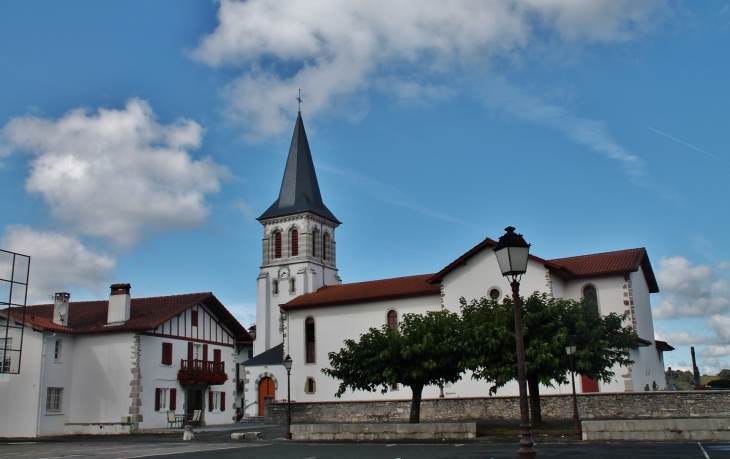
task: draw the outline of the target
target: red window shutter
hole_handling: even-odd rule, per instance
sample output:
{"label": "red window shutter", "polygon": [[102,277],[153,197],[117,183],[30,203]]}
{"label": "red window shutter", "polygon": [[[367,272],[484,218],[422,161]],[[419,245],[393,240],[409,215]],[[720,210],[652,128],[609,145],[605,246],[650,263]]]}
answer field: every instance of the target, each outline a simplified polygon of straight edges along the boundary
{"label": "red window shutter", "polygon": [[160,362],[164,365],[172,365],[172,343],[162,343],[162,362]]}
{"label": "red window shutter", "polygon": [[193,360],[194,358],[194,346],[193,342],[188,342],[188,360]]}
{"label": "red window shutter", "polygon": [[159,411],[160,410],[161,400],[161,394],[162,392],[160,388],[156,388],[155,397],[155,411]]}
{"label": "red window shutter", "polygon": [[194,310],[192,310],[191,313],[191,326],[198,326],[198,311]]}
{"label": "red window shutter", "polygon": [[220,392],[220,411],[225,411],[225,392]]}
{"label": "red window shutter", "polygon": [[282,233],[278,232],[275,235],[275,257],[273,258],[281,258],[282,254],[282,239],[281,234]]}
{"label": "red window shutter", "polygon": [[203,358],[202,360],[206,362],[208,361],[208,346],[207,344],[203,344]]}
{"label": "red window shutter", "polygon": [[169,406],[170,410],[176,410],[176,389],[171,387],[170,392],[170,402]]}
{"label": "red window shutter", "polygon": [[209,391],[209,411],[213,411],[213,391]]}
{"label": "red window shutter", "polygon": [[292,230],[290,234],[291,236],[291,256],[298,256],[298,231],[296,230]]}
{"label": "red window shutter", "polygon": [[221,350],[217,349],[215,349],[214,352],[214,362],[221,362]]}

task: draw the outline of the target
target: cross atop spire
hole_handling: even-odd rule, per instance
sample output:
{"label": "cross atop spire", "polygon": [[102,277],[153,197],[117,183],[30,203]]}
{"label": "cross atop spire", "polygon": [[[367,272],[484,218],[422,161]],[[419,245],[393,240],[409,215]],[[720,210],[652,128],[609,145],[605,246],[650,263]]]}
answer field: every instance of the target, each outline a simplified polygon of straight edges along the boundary
{"label": "cross atop spire", "polygon": [[299,96],[294,100],[297,100],[299,104],[299,105],[298,109],[300,113],[301,111],[301,103],[304,101],[301,98],[301,89],[299,89]]}
{"label": "cross atop spire", "polygon": [[263,220],[303,212],[310,212],[338,224],[341,223],[323,203],[309,146],[300,111],[297,118],[280,191],[279,197],[257,220]]}

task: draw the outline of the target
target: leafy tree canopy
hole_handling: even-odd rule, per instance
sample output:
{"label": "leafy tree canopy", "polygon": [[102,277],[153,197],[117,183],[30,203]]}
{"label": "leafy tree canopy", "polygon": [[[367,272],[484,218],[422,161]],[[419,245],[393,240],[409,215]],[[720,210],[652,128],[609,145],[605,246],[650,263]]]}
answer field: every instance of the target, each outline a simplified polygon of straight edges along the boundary
{"label": "leafy tree canopy", "polygon": [[385,325],[381,329],[370,328],[368,332],[360,336],[359,341],[345,340],[342,350],[328,353],[331,368],[325,368],[321,372],[341,381],[336,396],[340,397],[347,389],[373,391],[380,387],[383,393],[387,392],[393,384],[398,384],[410,387],[413,394],[409,423],[418,423],[420,419],[420,405],[422,390],[426,386],[458,381],[465,370],[461,362],[462,348],[462,323],[459,315],[446,310],[429,312],[424,315],[404,314],[396,332]]}

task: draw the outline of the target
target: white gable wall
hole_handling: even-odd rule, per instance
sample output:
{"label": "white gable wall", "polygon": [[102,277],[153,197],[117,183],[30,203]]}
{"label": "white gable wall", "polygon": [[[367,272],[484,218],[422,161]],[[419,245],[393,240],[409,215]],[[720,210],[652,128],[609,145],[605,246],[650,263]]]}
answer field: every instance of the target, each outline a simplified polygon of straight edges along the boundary
{"label": "white gable wall", "polygon": [[[45,338],[46,342],[43,368],[42,389],[40,396],[41,412],[40,419],[40,435],[63,435],[64,424],[70,420],[72,411],[71,396],[71,390],[74,372],[75,342],[77,336],[66,334],[45,332]],[[48,387],[57,388],[63,388],[61,403],[62,407],[61,412],[51,412],[46,410],[46,403],[47,391]],[[57,340],[60,340],[60,352],[59,359],[55,359],[55,345]]]}
{"label": "white gable wall", "polygon": [[21,368],[20,374],[16,375],[8,374],[0,374],[0,437],[35,437],[37,433],[37,419],[39,412],[39,386],[43,338],[43,334],[32,330],[26,325],[23,341]]}

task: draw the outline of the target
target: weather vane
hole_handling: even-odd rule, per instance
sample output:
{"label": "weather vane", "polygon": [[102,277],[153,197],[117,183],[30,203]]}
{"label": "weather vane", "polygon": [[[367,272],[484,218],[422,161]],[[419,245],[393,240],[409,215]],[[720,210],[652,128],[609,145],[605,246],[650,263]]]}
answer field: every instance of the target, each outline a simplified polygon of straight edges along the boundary
{"label": "weather vane", "polygon": [[301,111],[301,105],[302,101],[301,96],[301,89],[299,89],[299,96],[294,100],[297,100],[299,104],[299,111]]}

